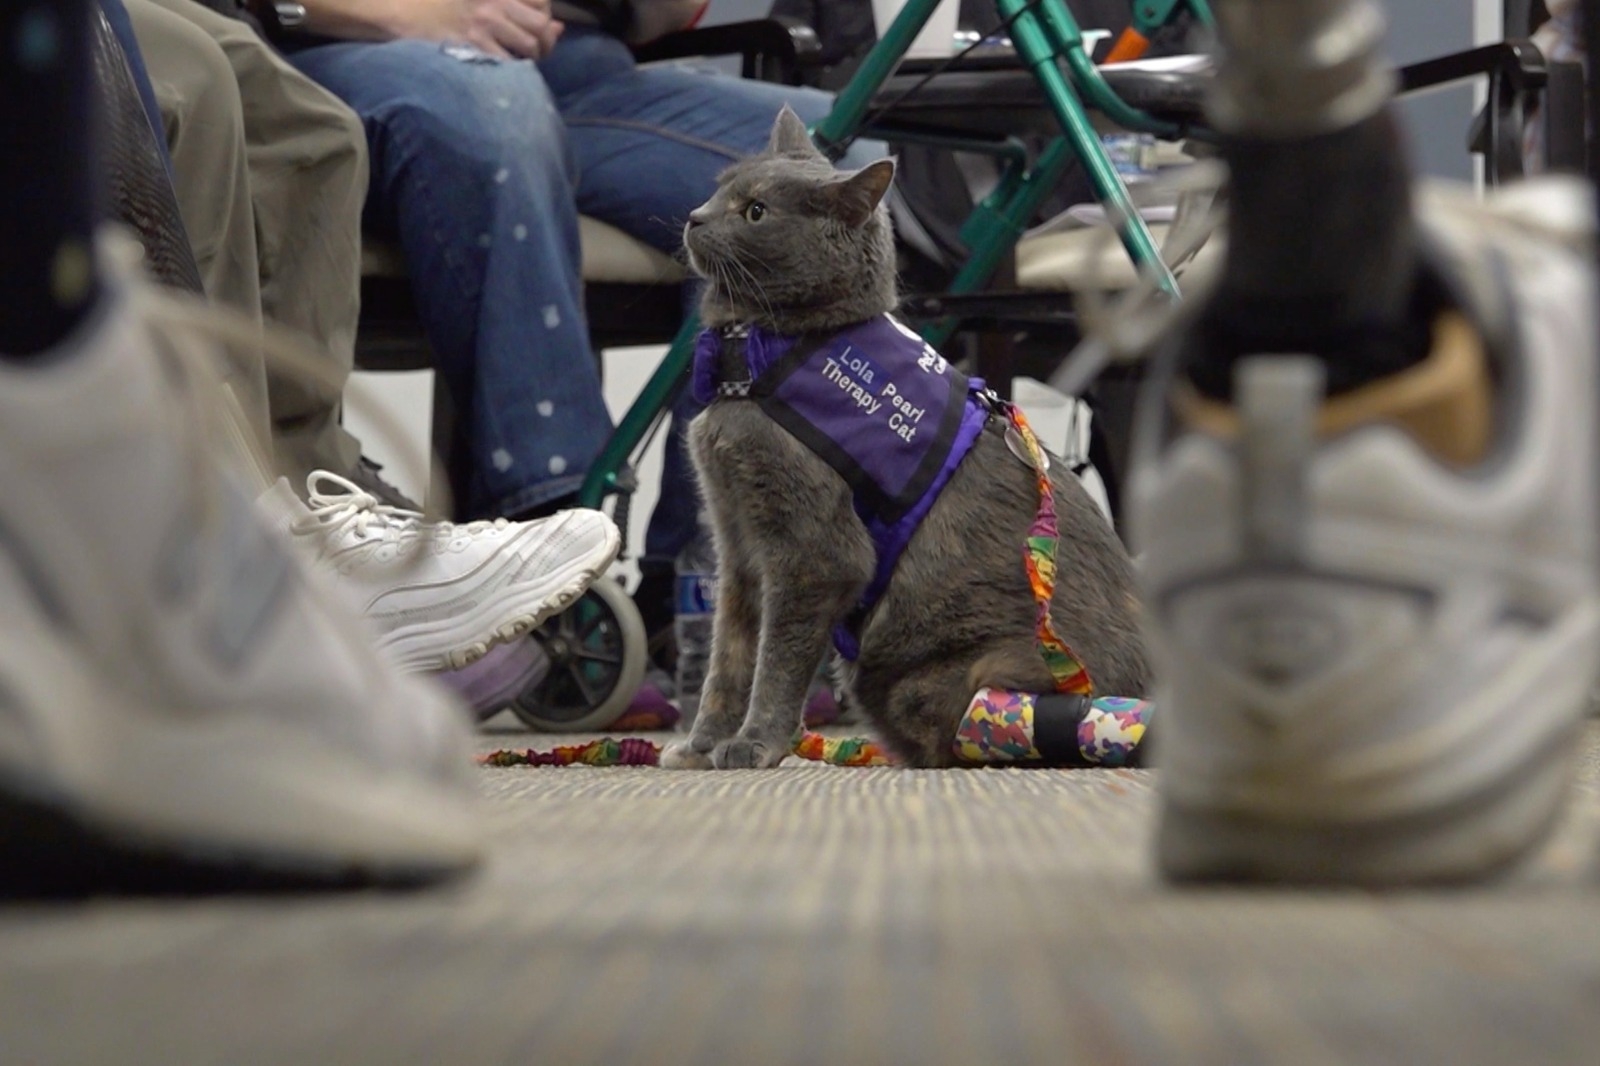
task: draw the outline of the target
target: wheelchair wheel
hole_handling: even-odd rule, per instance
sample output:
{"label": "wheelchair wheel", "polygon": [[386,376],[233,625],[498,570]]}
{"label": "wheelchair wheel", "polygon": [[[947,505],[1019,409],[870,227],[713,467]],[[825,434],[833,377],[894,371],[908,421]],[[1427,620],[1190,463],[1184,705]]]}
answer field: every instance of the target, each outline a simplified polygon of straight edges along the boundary
{"label": "wheelchair wheel", "polygon": [[603,576],[575,603],[534,631],[551,663],[544,676],[520,694],[510,705],[514,714],[531,729],[547,732],[583,732],[607,728],[623,713],[642,683],[647,661],[647,637],[639,610],[618,582]]}

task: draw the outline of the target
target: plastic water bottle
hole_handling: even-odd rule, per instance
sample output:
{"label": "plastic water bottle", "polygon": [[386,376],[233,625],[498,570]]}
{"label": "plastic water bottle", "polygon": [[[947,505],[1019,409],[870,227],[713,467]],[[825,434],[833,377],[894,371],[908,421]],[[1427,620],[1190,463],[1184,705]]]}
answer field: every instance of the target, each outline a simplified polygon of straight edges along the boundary
{"label": "plastic water bottle", "polygon": [[703,516],[696,534],[676,558],[675,631],[677,647],[676,688],[680,717],[679,729],[687,731],[694,723],[709,665],[717,579],[715,549],[710,531]]}
{"label": "plastic water bottle", "polygon": [[1101,136],[1102,144],[1111,162],[1126,184],[1130,185],[1149,180],[1157,174],[1155,163],[1156,140],[1154,135],[1137,133],[1114,133]]}

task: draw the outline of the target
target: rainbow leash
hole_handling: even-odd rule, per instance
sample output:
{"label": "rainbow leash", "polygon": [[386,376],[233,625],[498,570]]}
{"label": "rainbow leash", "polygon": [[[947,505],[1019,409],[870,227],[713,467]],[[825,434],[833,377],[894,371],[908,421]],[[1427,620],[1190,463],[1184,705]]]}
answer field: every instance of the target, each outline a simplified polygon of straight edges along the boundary
{"label": "rainbow leash", "polygon": [[1022,411],[1012,403],[1000,402],[998,406],[1021,441],[1035,472],[1040,498],[1040,504],[1025,541],[1024,564],[1037,605],[1035,628],[1041,654],[1056,681],[1057,691],[1084,696],[1093,696],[1094,686],[1086,668],[1075,654],[1056,633],[1051,614],[1051,603],[1056,580],[1056,561],[1059,544],[1059,526],[1044,452]]}

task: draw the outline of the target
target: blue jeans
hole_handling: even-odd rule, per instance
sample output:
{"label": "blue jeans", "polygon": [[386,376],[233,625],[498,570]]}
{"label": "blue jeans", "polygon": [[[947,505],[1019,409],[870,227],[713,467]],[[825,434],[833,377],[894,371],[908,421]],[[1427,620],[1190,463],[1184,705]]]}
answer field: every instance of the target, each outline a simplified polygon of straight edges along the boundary
{"label": "blue jeans", "polygon": [[[494,60],[468,47],[417,41],[321,44],[293,54],[294,64],[349,103],[366,124],[373,170],[366,222],[370,232],[399,241],[407,258],[419,311],[464,430],[472,473],[457,507],[469,516],[513,514],[572,494],[612,429],[582,312],[577,212],[603,220],[666,252],[677,251],[684,218],[711,194],[720,169],[764,145],[777,110],[787,101],[809,122],[827,113],[828,95],[673,68],[638,68],[623,44],[595,31],[570,26],[551,56],[540,63]],[[649,548],[671,555],[694,519],[694,493],[680,449],[674,447]]]}

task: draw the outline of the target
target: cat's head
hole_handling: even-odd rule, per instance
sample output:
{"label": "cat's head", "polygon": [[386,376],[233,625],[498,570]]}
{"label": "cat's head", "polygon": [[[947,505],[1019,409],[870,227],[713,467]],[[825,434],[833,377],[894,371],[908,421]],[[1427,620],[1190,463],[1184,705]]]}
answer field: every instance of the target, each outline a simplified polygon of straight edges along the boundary
{"label": "cat's head", "polygon": [[708,282],[701,315],[708,326],[749,322],[789,334],[841,326],[893,310],[897,301],[893,236],[884,199],[894,172],[893,162],[883,159],[855,172],[840,172],[815,148],[802,121],[786,106],[776,119],[768,149],[725,170],[713,197],[690,214],[683,236],[691,267]]}

